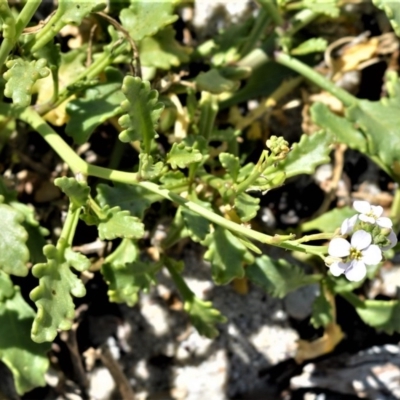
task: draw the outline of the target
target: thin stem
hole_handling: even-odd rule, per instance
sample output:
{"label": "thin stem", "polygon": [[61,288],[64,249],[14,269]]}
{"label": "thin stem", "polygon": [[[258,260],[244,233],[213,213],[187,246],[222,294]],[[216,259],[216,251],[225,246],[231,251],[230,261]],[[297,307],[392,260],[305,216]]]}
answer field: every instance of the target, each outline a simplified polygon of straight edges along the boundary
{"label": "thin stem", "polygon": [[394,223],[396,231],[398,230],[400,222],[400,188],[398,187],[395,192],[393,202],[391,207],[390,216],[391,219]]}
{"label": "thin stem", "polygon": [[282,52],[275,52],[275,61],[280,64],[285,66],[297,72],[323,89],[327,91],[336,97],[347,107],[357,104],[358,99],[346,91],[340,88],[317,72],[313,69],[304,63]]}
{"label": "thin stem", "polygon": [[188,286],[184,280],[178,272],[172,262],[166,257],[164,259],[164,264],[165,266],[168,270],[174,282],[174,283],[178,290],[181,295],[184,302],[190,302],[193,300],[194,294]]}
{"label": "thin stem", "polygon": [[260,5],[266,13],[266,14],[270,16],[273,21],[277,26],[281,26],[283,24],[283,20],[275,3],[273,0],[258,0],[260,4]]}
{"label": "thin stem", "polygon": [[[188,200],[168,189],[162,188],[157,184],[150,182],[138,182],[137,174],[114,170],[106,168],[90,165],[79,157],[49,125],[31,108],[28,108],[20,114],[20,119],[29,124],[42,135],[47,142],[67,164],[71,169],[74,174],[80,173],[127,184],[136,184],[162,197],[178,204],[197,213],[210,221],[223,227],[239,235],[268,244],[284,248],[290,250],[295,250],[320,256],[326,252],[326,246],[310,246],[297,244],[296,242],[292,241],[293,235],[279,236],[278,235],[272,236],[258,232],[229,220],[213,212],[194,202]],[[11,114],[11,106],[7,104],[0,104],[0,113],[6,115]]]}
{"label": "thin stem", "polygon": [[104,51],[91,65],[75,78],[75,80],[61,90],[59,94],[58,100],[54,102],[52,101],[48,103],[36,106],[35,108],[38,114],[43,115],[47,114],[48,112],[57,107],[71,96],[72,94],[68,87],[73,86],[80,81],[84,80],[84,79],[88,80],[96,78],[104,69],[112,63],[114,59],[125,51],[126,47],[126,43],[121,43],[123,44],[117,46],[111,54],[107,51]]}
{"label": "thin stem", "polygon": [[0,70],[1,70],[10,52],[13,48],[20,37],[24,28],[28,25],[40,4],[41,4],[41,0],[27,0],[23,8],[17,18],[15,24],[15,28],[11,37],[4,33],[4,39],[0,47]]}
{"label": "thin stem", "polygon": [[271,21],[270,17],[264,8],[260,9],[254,24],[250,33],[242,47],[240,51],[241,58],[248,54],[253,48],[255,48],[262,35]]}
{"label": "thin stem", "polygon": [[319,16],[320,14],[317,13],[308,9],[303,9],[292,18],[293,23],[292,24],[290,28],[286,31],[284,35],[287,37],[290,37],[294,35],[300,30],[306,26]]}
{"label": "thin stem", "polygon": [[320,234],[316,234],[304,236],[301,238],[293,240],[293,243],[297,243],[298,244],[315,240],[322,240],[331,239],[336,235],[333,233],[318,233]]}
{"label": "thin stem", "polygon": [[79,218],[82,208],[80,207],[76,207],[71,203],[70,203],[67,214],[66,219],[64,223],[60,237],[57,243],[57,249],[63,252],[66,248],[71,246],[79,220]]}

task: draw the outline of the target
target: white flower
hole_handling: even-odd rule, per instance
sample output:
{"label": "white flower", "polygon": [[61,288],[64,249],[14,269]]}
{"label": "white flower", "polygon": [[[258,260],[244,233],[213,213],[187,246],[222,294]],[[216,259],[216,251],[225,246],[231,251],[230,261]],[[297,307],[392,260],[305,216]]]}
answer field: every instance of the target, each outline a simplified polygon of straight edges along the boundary
{"label": "white flower", "polygon": [[345,219],[342,224],[341,227],[341,235],[346,235],[352,233],[358,218],[358,214],[357,214],[353,216],[353,217]]}
{"label": "white flower", "polygon": [[376,245],[371,244],[372,242],[372,238],[371,234],[363,230],[357,230],[351,238],[351,243],[342,238],[336,238],[331,241],[329,245],[328,252],[331,257],[346,257],[347,261],[345,262],[341,261],[332,263],[330,266],[330,270],[333,276],[338,276],[344,273],[347,279],[351,281],[361,281],[365,276],[367,271],[366,269],[366,265],[374,265],[378,263],[382,260],[382,254],[380,248]]}
{"label": "white flower", "polygon": [[360,213],[359,218],[362,221],[377,225],[383,228],[392,228],[392,222],[389,218],[385,217],[381,217],[384,209],[380,206],[374,206],[370,205],[367,201],[355,201],[352,206]]}

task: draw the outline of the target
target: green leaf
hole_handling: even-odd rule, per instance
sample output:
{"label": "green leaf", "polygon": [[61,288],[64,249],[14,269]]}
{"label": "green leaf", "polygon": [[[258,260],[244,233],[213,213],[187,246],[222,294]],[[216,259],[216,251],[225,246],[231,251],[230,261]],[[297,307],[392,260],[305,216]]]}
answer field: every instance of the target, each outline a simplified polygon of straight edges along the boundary
{"label": "green leaf", "polygon": [[160,200],[160,196],[156,195],[149,191],[139,186],[125,184],[119,183],[115,183],[114,186],[103,184],[99,184],[96,189],[97,191],[97,195],[96,200],[102,208],[108,205],[111,207],[119,206],[123,210],[129,211],[130,215],[143,219],[145,210],[154,202]]}
{"label": "green leaf", "polygon": [[139,41],[145,37],[155,35],[159,30],[176,21],[178,17],[177,15],[173,15],[174,7],[173,1],[159,1],[137,0],[131,0],[131,7],[121,10],[120,17],[121,22],[125,29],[127,29],[133,39]]}
{"label": "green leaf", "polygon": [[215,94],[219,94],[225,92],[232,92],[238,89],[241,82],[228,79],[221,75],[217,69],[211,69],[206,72],[202,72],[196,77],[195,81],[198,91],[206,91]]}
{"label": "green leaf", "polygon": [[175,30],[171,27],[165,28],[154,36],[145,38],[140,42],[139,51],[141,63],[147,67],[153,67],[168,70],[181,64],[189,61],[188,51],[175,40]]}
{"label": "green leaf", "polygon": [[188,183],[188,178],[180,171],[177,170],[173,171],[169,171],[161,176],[160,178],[160,182],[166,187],[172,187],[180,185],[183,185]]}
{"label": "green leaf", "polygon": [[234,202],[237,213],[240,219],[244,222],[248,222],[255,217],[259,208],[260,199],[253,197],[246,193],[241,193],[236,196]]}
{"label": "green leaf", "polygon": [[339,4],[339,0],[303,0],[303,7],[312,11],[316,13],[319,13],[327,15],[333,18],[335,18],[339,16],[340,12]]}
{"label": "green leaf", "polygon": [[213,279],[216,283],[221,285],[229,283],[232,279],[244,277],[244,270],[243,266],[244,262],[253,262],[251,259],[252,257],[240,240],[227,230],[217,226],[214,231],[206,239],[202,244],[209,247],[204,256],[204,259],[210,261]]}
{"label": "green leaf", "polygon": [[203,157],[199,150],[193,147],[185,146],[185,143],[174,143],[170,151],[167,155],[167,163],[169,163],[173,169],[180,168],[184,168],[191,164],[195,162],[200,162]]}
{"label": "green leaf", "polygon": [[348,207],[341,208],[336,208],[325,213],[313,220],[303,223],[301,226],[302,231],[304,232],[316,229],[322,232],[334,232],[338,228],[339,228],[344,220],[353,216],[356,212],[352,208]]}
{"label": "green leaf", "polygon": [[[0,337],[0,359],[12,372],[16,389],[20,395],[38,386],[45,386],[46,384],[44,376],[49,366],[49,361],[46,353],[50,350],[50,344],[38,344],[33,342],[30,337],[30,330],[35,314],[34,310],[27,304],[21,295],[19,288],[12,289],[12,294],[0,302],[0,323],[3,328]],[[1,291],[3,291],[3,284],[1,284]]]}
{"label": "green leaf", "polygon": [[400,136],[398,131],[399,121],[397,112],[400,106],[400,83],[396,73],[390,73],[386,75],[387,82],[386,86],[390,95],[388,98],[383,98],[379,101],[375,101],[359,100],[356,105],[348,108],[346,115],[350,120],[357,124],[364,133],[368,144],[368,150],[367,154],[371,156],[376,155],[389,170],[399,178],[400,176],[399,168],[400,156]]}
{"label": "green leaf", "polygon": [[5,204],[0,204],[0,220],[2,224],[2,228],[0,231],[0,269],[8,274],[24,277],[28,274],[28,269],[26,264],[29,258],[29,251],[26,243],[29,235],[21,224],[24,220],[24,216],[13,208]]}
{"label": "green leaf", "polygon": [[219,159],[222,165],[230,176],[232,178],[233,182],[236,182],[239,174],[240,167],[240,163],[239,158],[234,156],[233,154],[227,153],[220,153],[219,155]]}
{"label": "green leaf", "polygon": [[185,226],[189,233],[191,237],[195,242],[199,242],[205,239],[207,235],[210,231],[210,225],[209,221],[200,215],[188,209],[181,207],[181,210]]}
{"label": "green leaf", "polygon": [[246,268],[246,274],[247,278],[264,289],[268,293],[272,296],[282,298],[290,292],[302,286],[317,282],[321,279],[321,275],[306,275],[303,269],[295,265],[289,263],[283,259],[274,260],[266,255],[259,257],[257,257],[255,263]]}
{"label": "green leaf", "polygon": [[356,129],[353,123],[344,118],[335,115],[325,104],[319,103],[314,103],[310,109],[312,120],[318,125],[334,137],[336,141],[347,144],[351,148],[365,153],[367,149],[367,144],[363,133]]}
{"label": "green leaf", "polygon": [[312,315],[310,321],[314,328],[325,327],[329,323],[334,322],[333,310],[332,306],[325,296],[323,292],[321,291],[320,295],[316,298],[313,304]]}
{"label": "green leaf", "polygon": [[228,319],[220,313],[217,309],[213,308],[212,302],[208,301],[204,301],[193,295],[190,301],[184,301],[184,309],[189,315],[191,322],[200,334],[205,336],[209,338],[215,338],[219,333],[215,325],[218,323],[225,323]]}
{"label": "green leaf", "polygon": [[63,27],[67,25],[74,25],[79,26],[85,17],[92,12],[100,11],[106,7],[106,3],[95,0],[59,0],[57,10],[46,24],[36,35],[36,39],[32,48],[31,51],[35,52],[55,37]]}
{"label": "green leaf", "polygon": [[101,218],[98,227],[99,236],[101,240],[112,240],[116,238],[123,238],[136,239],[143,237],[144,233],[144,226],[139,218],[131,216],[129,211],[121,211],[120,207],[109,208],[109,206],[105,206],[102,211],[106,216],[106,218]]}
{"label": "green leaf", "polygon": [[79,181],[74,178],[63,177],[61,178],[56,178],[53,183],[60,188],[68,197],[73,205],[77,208],[82,207],[86,205],[89,198],[90,189],[86,182]]}
{"label": "green leaf", "polygon": [[85,288],[81,280],[71,271],[71,267],[79,271],[87,270],[90,266],[90,262],[84,255],[73,252],[69,247],[64,251],[52,245],[46,245],[43,250],[47,259],[46,263],[37,264],[32,268],[32,272],[35,277],[39,279],[39,286],[32,290],[30,297],[35,303],[38,309],[37,314],[33,323],[31,334],[33,340],[38,343],[47,341],[49,342],[53,341],[57,334],[57,330],[67,330],[71,328],[74,317],[74,305],[72,297],[83,297],[86,292]]}
{"label": "green leaf", "polygon": [[138,295],[141,290],[148,290],[151,284],[155,282],[155,274],[162,268],[162,263],[147,263],[139,261],[139,251],[135,242],[129,239],[124,239],[117,249],[106,258],[101,270],[105,280],[109,286],[108,294],[111,302],[121,303],[125,303],[130,306],[134,306],[138,299]]}
{"label": "green leaf", "polygon": [[159,93],[155,90],[151,90],[149,81],[142,81],[139,77],[125,76],[123,83],[122,90],[127,99],[122,102],[121,107],[126,114],[119,118],[119,123],[124,130],[119,135],[121,142],[127,142],[137,140],[142,140],[145,153],[149,153],[151,149],[151,144],[153,140],[157,135],[155,128],[158,119],[164,107],[162,103],[157,102]]}
{"label": "green leaf", "polygon": [[355,305],[355,309],[362,320],[367,324],[377,329],[377,330],[385,332],[391,335],[395,332],[400,332],[400,302],[397,300],[366,300]]}
{"label": "green leaf", "polygon": [[0,270],[0,303],[3,303],[6,299],[10,298],[14,295],[15,289],[14,291],[14,286],[9,275]]}
{"label": "green leaf", "polygon": [[396,0],[372,0],[373,4],[377,7],[385,12],[392,25],[393,29],[398,37],[399,35],[400,37],[400,3]]}
{"label": "green leaf", "polygon": [[324,163],[328,163],[330,160],[329,155],[330,151],[331,137],[324,132],[317,132],[310,136],[305,134],[301,136],[300,142],[293,145],[292,149],[284,160],[278,164],[278,168],[286,173],[287,178],[301,174],[310,174],[314,173],[316,167]]}
{"label": "green leaf", "polygon": [[8,61],[5,65],[9,68],[3,75],[6,81],[4,93],[6,97],[12,98],[14,105],[21,107],[27,107],[30,105],[33,86],[38,79],[44,78],[49,75],[50,71],[46,66],[47,62],[45,59],[33,60],[31,62],[19,58]]}
{"label": "green leaf", "polygon": [[291,54],[294,55],[303,55],[316,52],[320,52],[325,51],[328,45],[328,43],[326,39],[320,38],[312,38],[308,40],[307,40],[299,45],[299,46],[291,50]]}
{"label": "green leaf", "polygon": [[121,90],[123,77],[120,71],[111,67],[105,69],[106,78],[106,82],[89,89],[85,93],[84,97],[73,100],[68,103],[66,110],[70,117],[65,130],[67,134],[73,138],[75,143],[82,144],[86,142],[97,127],[112,117],[122,113],[122,111],[119,106],[125,98]]}
{"label": "green leaf", "polygon": [[139,154],[140,163],[140,167],[139,174],[141,179],[145,180],[149,180],[154,179],[162,175],[168,167],[164,166],[163,162],[161,161],[154,163],[153,157],[145,153]]}

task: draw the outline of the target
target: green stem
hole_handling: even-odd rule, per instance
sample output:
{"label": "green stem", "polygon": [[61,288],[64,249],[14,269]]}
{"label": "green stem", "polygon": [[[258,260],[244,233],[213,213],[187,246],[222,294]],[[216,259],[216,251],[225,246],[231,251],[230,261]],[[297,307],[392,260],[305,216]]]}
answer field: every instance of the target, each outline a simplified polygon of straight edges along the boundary
{"label": "green stem", "polygon": [[190,302],[193,300],[194,294],[188,286],[184,280],[178,272],[173,264],[169,259],[170,258],[166,257],[164,259],[164,264],[168,270],[174,282],[174,283],[178,290],[181,295],[184,302]]}
{"label": "green stem", "polygon": [[306,26],[319,16],[321,14],[319,14],[308,9],[303,9],[292,18],[293,23],[292,24],[290,28],[285,32],[285,36],[288,37],[294,36],[297,32]]}
{"label": "green stem", "polygon": [[17,41],[20,37],[24,28],[28,25],[40,4],[41,4],[41,0],[27,0],[23,8],[17,18],[15,25],[15,29],[12,36],[4,35],[4,39],[0,47],[0,70],[1,70],[10,52],[14,47]]}
{"label": "green stem", "polygon": [[275,61],[280,64],[285,66],[297,72],[318,86],[327,91],[336,97],[347,107],[357,104],[358,99],[346,91],[340,88],[317,72],[313,69],[304,63],[282,52],[275,52]]}
{"label": "green stem", "polygon": [[269,15],[275,24],[275,25],[280,26],[283,24],[283,20],[275,3],[273,0],[258,0],[260,4],[260,5],[266,13],[268,15]]}
{"label": "green stem", "polygon": [[254,48],[255,48],[262,35],[271,21],[270,17],[263,7],[259,12],[251,31],[245,42],[240,50],[240,58],[242,58],[250,52]]}
{"label": "green stem", "polygon": [[331,239],[336,235],[333,233],[318,233],[320,234],[316,234],[304,236],[301,238],[293,240],[293,242],[298,244],[315,240],[322,240]]}
{"label": "green stem", "polygon": [[395,193],[390,213],[390,217],[393,222],[395,226],[395,231],[397,232],[399,228],[400,222],[400,188],[397,188],[395,192]]}
{"label": "green stem", "polygon": [[59,251],[63,252],[66,248],[71,246],[79,220],[79,218],[82,208],[80,207],[76,207],[71,203],[70,203],[65,221],[62,230],[61,234],[56,246]]}
{"label": "green stem", "polygon": [[[137,174],[114,170],[106,168],[90,165],[79,157],[49,125],[31,108],[28,108],[20,114],[20,119],[29,124],[42,135],[47,142],[67,164],[71,169],[74,174],[80,173],[127,184],[136,184],[160,196],[197,213],[212,222],[232,231],[232,232],[260,242],[276,246],[290,250],[295,250],[320,256],[326,252],[326,246],[313,246],[301,245],[289,240],[293,238],[293,235],[281,236],[271,236],[258,232],[229,220],[207,209],[196,203],[186,199],[168,189],[165,189],[154,183],[150,182],[138,182]],[[0,105],[0,113],[6,115],[11,114],[11,106],[4,103]]]}
{"label": "green stem", "polygon": [[73,86],[80,81],[84,80],[84,79],[88,80],[96,78],[104,69],[112,63],[114,59],[123,53],[126,49],[126,42],[116,47],[111,55],[109,51],[104,51],[91,65],[76,77],[74,81],[60,91],[57,101],[53,102],[54,101],[40,105],[36,106],[35,108],[38,114],[43,115],[47,114],[48,112],[57,107],[71,96],[72,94],[69,88]]}

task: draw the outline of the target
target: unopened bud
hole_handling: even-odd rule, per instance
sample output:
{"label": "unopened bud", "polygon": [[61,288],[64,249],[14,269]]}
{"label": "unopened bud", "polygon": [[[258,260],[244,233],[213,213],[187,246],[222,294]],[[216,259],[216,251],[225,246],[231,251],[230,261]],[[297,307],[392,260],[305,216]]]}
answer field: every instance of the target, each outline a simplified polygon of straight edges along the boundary
{"label": "unopened bud", "polygon": [[391,233],[392,229],[390,228],[381,228],[380,230],[380,234],[384,236],[388,236]]}
{"label": "unopened bud", "polygon": [[267,140],[266,145],[270,150],[273,155],[274,155],[276,160],[280,160],[285,158],[288,152],[290,151],[289,144],[283,137],[278,137],[273,135]]}

